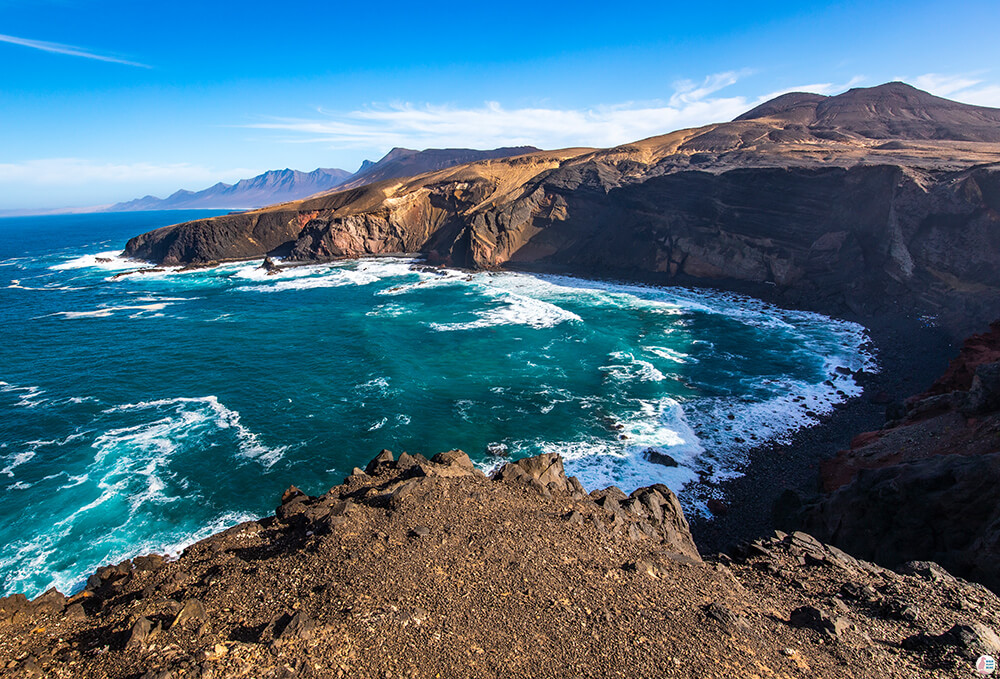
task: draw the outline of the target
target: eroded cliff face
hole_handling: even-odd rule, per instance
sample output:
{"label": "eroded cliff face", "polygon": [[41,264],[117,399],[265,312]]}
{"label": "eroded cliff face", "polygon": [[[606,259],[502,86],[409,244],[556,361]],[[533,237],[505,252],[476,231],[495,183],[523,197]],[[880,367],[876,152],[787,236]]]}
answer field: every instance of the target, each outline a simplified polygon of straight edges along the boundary
{"label": "eroded cliff face", "polygon": [[786,300],[832,312],[868,314],[891,309],[970,317],[973,323],[1000,312],[1000,204],[1000,168],[978,168],[961,171],[933,171],[890,165],[842,167],[762,167],[713,172],[691,169],[658,172],[653,167],[639,180],[628,176],[628,162],[591,161],[543,170],[498,204],[495,197],[502,187],[498,177],[482,176],[435,183],[386,197],[370,208],[357,210],[354,200],[342,206],[303,203],[294,210],[281,209],[189,223],[130,240],[127,254],[168,264],[193,263],[279,254],[301,262],[387,253],[421,253],[434,264],[479,268],[513,266],[563,269],[582,274],[638,275],[664,282],[773,284]]}
{"label": "eroded cliff face", "polygon": [[889,407],[884,428],[856,436],[848,448],[820,464],[823,495],[806,503],[800,518],[805,529],[856,555],[890,565],[918,559],[935,561],[958,575],[980,582],[1000,592],[1000,506],[995,489],[1000,482],[1000,320],[986,332],[969,338],[944,375],[926,392]]}
{"label": "eroded cliff face", "polygon": [[[200,263],[278,253],[302,262],[400,252],[423,254],[432,263],[480,268],[508,266],[643,278],[647,280],[728,286],[772,284],[784,301],[836,313],[918,312],[951,317],[963,330],[1000,314],[1000,161],[1000,147],[990,132],[1000,119],[1000,112],[948,102],[898,84],[835,98],[777,99],[748,119],[677,132],[610,149],[570,149],[482,161],[402,180],[391,180],[251,213],[177,225],[130,240],[127,255],[166,264]],[[926,127],[902,122],[942,115],[936,138]],[[864,119],[864,97],[873,100],[872,120]],[[889,134],[903,135],[904,140],[885,141]],[[839,116],[825,115],[842,104]]]}

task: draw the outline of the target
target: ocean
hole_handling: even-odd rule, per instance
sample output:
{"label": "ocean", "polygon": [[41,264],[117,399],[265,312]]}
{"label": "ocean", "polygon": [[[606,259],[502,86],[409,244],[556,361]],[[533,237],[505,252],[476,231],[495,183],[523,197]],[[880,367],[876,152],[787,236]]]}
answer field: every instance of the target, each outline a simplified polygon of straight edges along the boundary
{"label": "ocean", "polygon": [[703,290],[649,287],[556,276],[436,269],[412,258],[390,257],[296,267],[268,276],[257,260],[195,270],[136,271],[148,265],[119,258],[128,237],[157,227],[213,214],[206,210],[0,218],[0,593],[78,590],[95,567],[152,551],[169,553],[238,522],[270,514],[289,484],[319,495],[384,448],[428,455],[459,447],[486,471],[510,459],[557,451],[589,490],[614,484],[627,491],[659,481],[679,492],[689,511],[701,511],[718,481],[741,473],[748,449],[815,423],[838,404],[861,393],[853,373],[877,368],[863,327],[811,313],[781,309],[751,298]]}

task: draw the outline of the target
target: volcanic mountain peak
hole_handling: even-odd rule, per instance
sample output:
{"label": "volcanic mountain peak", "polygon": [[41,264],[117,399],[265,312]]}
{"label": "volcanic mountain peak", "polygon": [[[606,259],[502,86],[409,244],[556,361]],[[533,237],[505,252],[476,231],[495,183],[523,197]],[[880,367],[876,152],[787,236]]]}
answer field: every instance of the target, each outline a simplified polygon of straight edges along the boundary
{"label": "volcanic mountain peak", "polygon": [[783,118],[793,111],[808,110],[814,117],[816,106],[821,102],[828,98],[824,95],[802,92],[790,92],[778,96],[766,102],[735,118],[733,122],[766,118]]}
{"label": "volcanic mountain peak", "polygon": [[827,96],[797,92],[781,95],[738,117],[734,121],[764,120],[803,124],[813,131],[837,131],[873,139],[942,140],[1000,142],[1000,109],[975,106],[941,98],[902,82],[890,82],[876,87],[854,88],[835,96]]}

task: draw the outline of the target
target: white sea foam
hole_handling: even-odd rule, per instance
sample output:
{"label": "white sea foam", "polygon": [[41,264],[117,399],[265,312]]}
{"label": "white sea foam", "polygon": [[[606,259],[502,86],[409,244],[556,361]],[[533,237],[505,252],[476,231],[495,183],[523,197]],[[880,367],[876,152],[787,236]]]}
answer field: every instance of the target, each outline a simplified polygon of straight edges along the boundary
{"label": "white sea foam", "polygon": [[[808,342],[808,348],[824,353],[837,350],[854,354],[856,369],[875,370],[877,366],[874,357],[860,349],[868,343],[865,328],[855,323],[833,319],[818,313],[784,309],[758,299],[733,293],[675,287],[661,288],[629,284],[595,281],[564,276],[503,273],[499,274],[476,274],[476,281],[489,276],[489,284],[494,288],[545,300],[557,305],[562,300],[578,300],[595,307],[632,308],[673,316],[681,316],[694,312],[724,316],[749,326],[787,331],[791,338]],[[681,318],[673,320],[671,324],[683,324]]]}
{"label": "white sea foam", "polygon": [[123,305],[103,307],[97,309],[85,311],[68,311],[54,312],[49,316],[60,316],[67,319],[100,318],[106,318],[121,312],[131,312],[129,318],[150,317],[160,317],[162,316],[151,312],[159,312],[174,302],[161,301],[156,303],[137,305]]}
{"label": "white sea foam", "polygon": [[581,321],[580,317],[553,304],[539,299],[512,293],[504,293],[497,296],[495,301],[499,302],[502,306],[476,312],[476,320],[466,322],[446,323],[429,323],[430,327],[438,331],[454,331],[512,325],[525,325],[536,329],[550,328],[567,321]]}
{"label": "white sea foam", "polygon": [[107,271],[115,271],[133,269],[149,265],[144,262],[123,258],[120,251],[109,251],[79,256],[49,267],[50,270],[57,271],[91,268],[95,268]]}
{"label": "white sea foam", "polygon": [[280,280],[268,285],[257,285],[236,287],[236,291],[251,292],[261,292],[268,293],[295,290],[303,290],[342,287],[353,284],[347,275],[339,272],[337,274],[319,277],[299,278],[287,280]]}
{"label": "white sea foam", "polygon": [[411,309],[403,305],[397,304],[382,304],[373,307],[370,311],[366,312],[366,316],[389,318],[396,318],[413,312]]}
{"label": "white sea foam", "polygon": [[31,446],[32,443],[36,444],[40,442],[29,442],[29,449],[21,451],[13,455],[3,458],[8,464],[2,469],[0,469],[0,473],[5,474],[13,479],[15,475],[13,470],[34,458],[36,453],[36,446]]}
{"label": "white sea foam", "polygon": [[393,393],[389,378],[384,376],[380,376],[357,385],[353,388],[363,396],[369,396],[386,397]]}
{"label": "white sea foam", "polygon": [[472,421],[469,414],[470,409],[472,408],[474,404],[471,400],[466,399],[462,399],[455,402],[454,407],[460,418],[467,422],[471,422]]}
{"label": "white sea foam", "polygon": [[179,302],[185,302],[194,299],[200,299],[197,297],[169,297],[148,295],[134,297],[133,301],[139,302],[156,303]]}
{"label": "white sea foam", "polygon": [[83,288],[64,285],[60,285],[56,283],[50,283],[39,287],[22,285],[22,281],[18,279],[12,279],[10,283],[7,287],[9,289],[16,289],[28,291],[63,291],[82,290]]}
{"label": "white sea foam", "polygon": [[[546,385],[543,385],[537,395],[543,398],[539,410],[542,414],[546,414],[552,411],[558,404],[573,402],[577,397],[567,389],[557,388]],[[500,405],[495,407],[502,410],[505,406]],[[504,393],[502,391],[493,393]]]}
{"label": "white sea foam", "polygon": [[171,444],[171,436],[187,437],[192,429],[201,430],[207,425],[220,429],[232,429],[236,434],[241,457],[254,460],[269,468],[282,458],[289,446],[271,448],[262,444],[258,436],[243,425],[238,412],[223,405],[215,395],[201,397],[182,397],[119,405],[104,411],[109,413],[140,410],[165,411],[174,415],[157,421],[152,424],[111,431],[107,435],[120,435],[137,431],[138,442],[167,446]]}
{"label": "white sea foam", "polygon": [[14,393],[19,400],[14,404],[19,407],[30,408],[35,408],[48,400],[47,398],[43,398],[44,390],[36,386],[18,386],[0,380],[0,393]]}
{"label": "white sea foam", "polygon": [[689,354],[683,353],[667,347],[655,346],[645,346],[644,350],[657,356],[674,362],[680,364],[698,363],[698,359],[693,357]]}
{"label": "white sea foam", "polygon": [[241,268],[233,274],[233,279],[245,279],[259,283],[255,285],[238,286],[236,290],[248,292],[278,292],[351,286],[366,286],[386,278],[412,274],[410,267],[412,260],[397,258],[381,258],[360,260],[323,265],[293,266],[280,269],[277,273],[269,274],[257,264]]}
{"label": "white sea foam", "polygon": [[614,352],[609,357],[617,363],[599,367],[599,370],[606,373],[610,378],[622,381],[633,380],[656,382],[665,380],[666,376],[656,368],[650,362],[635,358],[633,354],[626,352]]}
{"label": "white sea foam", "polygon": [[836,406],[851,397],[860,395],[861,389],[848,375],[830,375],[829,383],[814,384],[800,380],[784,379],[775,381],[768,385],[773,396],[761,401],[751,401],[738,397],[723,399],[696,399],[690,403],[691,419],[708,449],[703,462],[710,467],[708,476],[717,482],[740,474],[742,467],[746,462],[746,454],[751,448],[768,442],[787,443],[791,435],[800,429],[818,424],[821,417],[831,414]]}
{"label": "white sea foam", "polygon": [[59,487],[58,490],[63,490],[72,488],[81,485],[89,480],[89,474],[84,473],[80,475],[75,476],[67,474],[69,483],[67,483]]}

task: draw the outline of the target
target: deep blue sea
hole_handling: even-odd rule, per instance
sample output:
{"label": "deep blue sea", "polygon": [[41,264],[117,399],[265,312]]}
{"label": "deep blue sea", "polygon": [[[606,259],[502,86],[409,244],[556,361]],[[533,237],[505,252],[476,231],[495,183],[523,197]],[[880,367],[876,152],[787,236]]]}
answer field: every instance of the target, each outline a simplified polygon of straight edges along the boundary
{"label": "deep blue sea", "polygon": [[[643,287],[552,276],[428,269],[413,259],[385,258],[291,268],[270,277],[254,261],[201,270],[127,274],[147,265],[118,258],[128,236],[211,213],[190,211],[82,215],[0,219],[0,593],[38,593],[53,585],[72,592],[96,566],[152,551],[171,552],[227,526],[272,512],[285,488],[293,483],[311,494],[322,493],[383,448],[427,454],[463,448],[486,470],[505,460],[548,451],[559,452],[588,488],[616,484],[627,491],[656,481],[668,484],[696,511],[711,490],[697,479],[718,480],[738,473],[749,447],[808,425],[860,390],[846,370],[875,369],[862,327],[810,313],[782,310],[748,298],[708,291]],[[680,465],[669,467],[646,460],[648,449],[671,455]]]}

